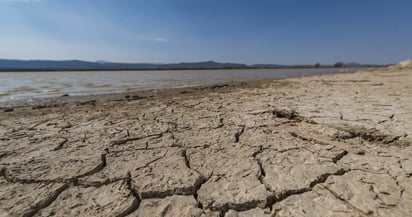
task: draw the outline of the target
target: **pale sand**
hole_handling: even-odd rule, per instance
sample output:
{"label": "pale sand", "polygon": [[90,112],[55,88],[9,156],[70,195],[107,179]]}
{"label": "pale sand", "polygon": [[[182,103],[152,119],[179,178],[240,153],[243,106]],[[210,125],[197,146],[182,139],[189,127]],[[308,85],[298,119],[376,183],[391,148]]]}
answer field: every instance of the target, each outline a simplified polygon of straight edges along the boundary
{"label": "pale sand", "polygon": [[147,92],[137,96],[125,94],[78,98],[64,97],[47,101],[38,101],[36,105],[2,109],[0,116],[0,216],[230,216],[412,216],[412,70],[400,66],[366,72],[242,83],[201,88],[187,88],[159,93]]}

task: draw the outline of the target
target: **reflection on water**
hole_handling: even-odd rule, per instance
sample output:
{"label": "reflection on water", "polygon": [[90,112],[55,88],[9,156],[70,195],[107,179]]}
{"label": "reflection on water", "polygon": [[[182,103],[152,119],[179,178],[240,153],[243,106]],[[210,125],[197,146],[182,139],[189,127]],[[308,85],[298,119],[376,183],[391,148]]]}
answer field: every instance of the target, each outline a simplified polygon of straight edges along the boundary
{"label": "reflection on water", "polygon": [[[280,78],[320,74],[327,74],[338,73],[341,69],[332,68],[328,69],[275,69],[253,70],[185,70],[181,71],[177,70],[163,71],[86,71],[64,72],[0,72],[0,101],[5,101],[17,99],[24,99],[42,97],[59,96],[63,94],[80,95],[111,93],[151,89],[159,89],[181,87],[186,86],[207,85],[235,81],[242,81],[272,78]],[[353,72],[359,69],[352,68],[347,71]]]}

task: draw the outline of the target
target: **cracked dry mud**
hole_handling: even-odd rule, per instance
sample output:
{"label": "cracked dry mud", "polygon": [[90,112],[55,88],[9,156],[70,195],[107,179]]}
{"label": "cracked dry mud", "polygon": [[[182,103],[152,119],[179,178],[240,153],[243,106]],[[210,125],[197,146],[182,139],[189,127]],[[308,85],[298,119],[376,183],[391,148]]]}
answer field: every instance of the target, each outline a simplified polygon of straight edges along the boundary
{"label": "cracked dry mud", "polygon": [[92,99],[74,98],[56,99],[36,105],[16,105],[11,112],[9,104],[3,106],[0,115],[0,216],[226,216],[412,216],[412,69],[390,68],[352,74],[327,75],[288,79],[180,89],[156,93],[152,92],[142,93],[142,97],[131,97],[124,94],[97,96]]}

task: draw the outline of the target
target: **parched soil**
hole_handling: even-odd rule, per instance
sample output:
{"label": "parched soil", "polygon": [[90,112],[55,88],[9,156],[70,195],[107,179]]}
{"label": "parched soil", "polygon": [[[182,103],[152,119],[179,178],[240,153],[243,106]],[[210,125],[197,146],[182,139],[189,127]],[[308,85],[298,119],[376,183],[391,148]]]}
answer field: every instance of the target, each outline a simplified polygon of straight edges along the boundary
{"label": "parched soil", "polygon": [[87,97],[64,97],[41,101],[34,105],[2,105],[0,112],[0,216],[243,216],[412,216],[412,70],[391,68],[350,74],[328,75],[180,89],[167,91]]}

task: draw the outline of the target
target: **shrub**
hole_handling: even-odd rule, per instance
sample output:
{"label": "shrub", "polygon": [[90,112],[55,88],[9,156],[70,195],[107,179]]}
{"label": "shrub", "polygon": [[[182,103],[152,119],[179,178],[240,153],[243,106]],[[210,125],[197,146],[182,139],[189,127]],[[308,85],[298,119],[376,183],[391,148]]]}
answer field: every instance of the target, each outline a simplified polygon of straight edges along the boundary
{"label": "shrub", "polygon": [[334,65],[334,67],[343,67],[343,63],[341,62],[336,62]]}

